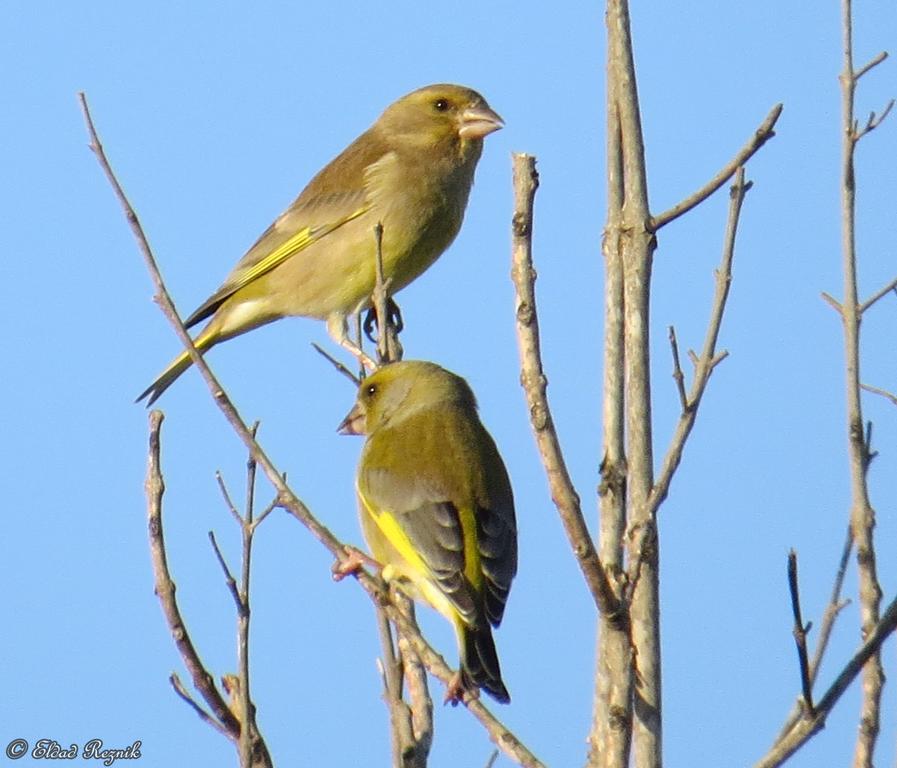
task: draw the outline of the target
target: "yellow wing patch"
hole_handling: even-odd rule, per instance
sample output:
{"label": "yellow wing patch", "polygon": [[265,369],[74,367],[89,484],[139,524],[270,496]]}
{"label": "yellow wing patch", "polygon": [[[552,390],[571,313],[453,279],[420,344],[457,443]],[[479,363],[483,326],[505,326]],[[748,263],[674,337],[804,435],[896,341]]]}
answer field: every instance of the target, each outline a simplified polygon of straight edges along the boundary
{"label": "yellow wing patch", "polygon": [[[383,563],[384,572],[388,566],[398,576],[403,577],[413,582],[422,597],[436,610],[458,626],[463,626],[460,614],[443,592],[439,590],[430,576],[430,569],[413,546],[409,538],[393,514],[387,510],[377,511],[368,501],[359,489],[358,494],[364,509],[364,513],[372,518],[385,537],[403,559],[404,563]],[[373,553],[376,557],[378,553]]]}
{"label": "yellow wing patch", "polygon": [[241,275],[239,279],[230,289],[229,293],[234,293],[278,266],[291,257],[345,224],[361,216],[369,210],[369,206],[364,206],[333,223],[312,227],[306,227],[300,230]]}

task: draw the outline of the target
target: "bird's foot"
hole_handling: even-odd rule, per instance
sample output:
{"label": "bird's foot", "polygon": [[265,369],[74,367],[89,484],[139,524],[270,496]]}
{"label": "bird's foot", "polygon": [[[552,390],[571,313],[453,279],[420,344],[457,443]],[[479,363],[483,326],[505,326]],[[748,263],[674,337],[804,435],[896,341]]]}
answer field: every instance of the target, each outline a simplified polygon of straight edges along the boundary
{"label": "bird's foot", "polygon": [[351,545],[345,545],[344,549],[345,553],[345,558],[334,563],[331,569],[333,581],[338,582],[351,575],[357,575],[358,571],[367,565],[380,569],[381,565],[375,560]]}
{"label": "bird's foot", "polygon": [[[386,313],[387,311],[387,325],[392,326],[398,336],[404,329],[404,323],[400,309],[397,303],[390,296],[387,300]],[[376,324],[379,332],[380,324],[377,317],[376,310],[371,306],[366,313],[363,322],[363,329],[366,336],[371,343],[376,343],[376,339],[373,336],[373,330]]]}
{"label": "bird's foot", "polygon": [[465,703],[465,697],[472,698],[479,698],[476,689],[471,690],[466,684],[461,671],[458,671],[453,674],[448,683],[443,703],[450,704],[454,707],[461,703]]}

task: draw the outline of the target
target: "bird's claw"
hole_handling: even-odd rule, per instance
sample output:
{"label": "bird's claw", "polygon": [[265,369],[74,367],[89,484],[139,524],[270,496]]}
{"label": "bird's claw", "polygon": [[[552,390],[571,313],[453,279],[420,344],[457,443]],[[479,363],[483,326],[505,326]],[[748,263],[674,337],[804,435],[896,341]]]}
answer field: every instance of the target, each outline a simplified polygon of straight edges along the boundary
{"label": "bird's claw", "polygon": [[333,581],[339,582],[348,576],[354,576],[366,565],[370,565],[379,569],[381,567],[379,563],[356,548],[349,545],[345,545],[344,550],[346,555],[344,559],[336,561],[331,568]]}
{"label": "bird's claw", "polygon": [[[397,335],[401,333],[404,328],[404,324],[400,308],[391,297],[387,299],[387,324],[393,326]],[[371,307],[366,312],[363,322],[363,329],[366,336],[371,343],[377,343],[373,336],[373,331],[375,326],[379,328],[379,324],[375,308]]]}

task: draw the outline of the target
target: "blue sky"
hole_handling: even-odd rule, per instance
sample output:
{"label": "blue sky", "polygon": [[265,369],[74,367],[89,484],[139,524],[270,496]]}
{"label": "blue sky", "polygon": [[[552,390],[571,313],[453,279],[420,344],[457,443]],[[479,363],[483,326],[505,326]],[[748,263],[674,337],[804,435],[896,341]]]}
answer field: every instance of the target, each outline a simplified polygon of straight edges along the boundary
{"label": "blue sky", "polygon": [[[68,745],[99,737],[112,747],[143,741],[143,765],[227,765],[236,762],[232,748],[174,697],[166,678],[181,666],[153,594],[145,528],[146,412],[132,401],[177,350],[128,229],[88,145],[75,94],[86,90],[108,154],[139,213],[179,308],[188,313],[212,291],[247,247],[319,169],[403,93],[429,82],[454,81],[476,87],[505,119],[508,127],[487,139],[463,232],[443,259],[400,297],[407,356],[433,359],[469,379],[514,480],[522,564],[497,641],[513,703],[497,712],[542,760],[556,766],[582,763],[591,706],[595,616],[547,493],[519,389],[509,266],[510,151],[537,154],[542,183],[536,202],[535,254],[549,394],[575,482],[593,523],[600,448],[601,231],[604,219],[604,9],[581,1],[550,8],[545,3],[164,3],[141,7],[101,0],[90,4],[6,3],[0,11],[3,152],[0,216],[4,372],[0,379],[6,553],[0,561],[8,619],[0,644],[6,694],[0,704],[1,741],[47,737]],[[766,750],[799,690],[785,577],[786,551],[798,549],[805,615],[817,622],[828,596],[845,529],[848,501],[841,331],[819,291],[840,295],[838,186],[840,33],[838,2],[635,4],[633,20],[652,207],[661,212],[697,187],[733,154],[777,101],[786,104],[775,138],[747,168],[753,187],[743,210],[730,306],[720,342],[732,355],[717,369],[661,519],[665,732],[667,765],[749,765]],[[379,649],[371,604],[353,582],[332,583],[329,556],[299,525],[279,512],[257,534],[253,602],[253,681],[260,726],[279,765],[386,765],[388,758],[387,716],[374,663]],[[260,419],[262,442],[302,499],[343,539],[360,542],[351,481],[361,442],[334,434],[354,395],[308,346],[328,339],[321,323],[289,319],[215,349],[209,359],[246,419]],[[192,371],[162,398],[168,551],[182,609],[207,666],[217,675],[235,669],[233,606],[205,537],[211,528],[236,565],[238,534],[216,491],[215,469],[241,499],[245,454]],[[659,462],[678,414],[665,328],[674,323],[683,349],[701,345],[721,245],[727,196],[722,193],[660,234],[652,298],[656,455]],[[860,287],[865,296],[897,276],[897,126],[892,119],[862,142],[858,153]],[[880,454],[870,471],[886,600],[897,585],[893,546],[897,533],[897,407],[871,395],[864,401]],[[485,765],[492,745],[463,708],[438,708],[432,766]],[[893,296],[871,310],[863,327],[864,381],[897,390]],[[859,699],[854,685],[821,735],[791,763],[796,766],[845,765],[852,750]],[[856,4],[856,63],[897,45],[897,10],[891,2]],[[862,117],[897,94],[896,63],[887,62],[861,82],[856,105]],[[858,643],[857,610],[844,610],[819,682],[824,688]],[[888,683],[878,760],[893,762],[897,698]],[[455,652],[450,630],[440,618],[422,613],[424,632],[450,660]]]}

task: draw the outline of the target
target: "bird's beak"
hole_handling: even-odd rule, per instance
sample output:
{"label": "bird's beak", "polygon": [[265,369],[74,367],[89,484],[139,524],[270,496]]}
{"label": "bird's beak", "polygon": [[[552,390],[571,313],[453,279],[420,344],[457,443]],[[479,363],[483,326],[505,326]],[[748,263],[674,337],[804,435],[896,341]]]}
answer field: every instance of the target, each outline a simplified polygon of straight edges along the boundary
{"label": "bird's beak", "polygon": [[491,133],[500,129],[504,126],[504,122],[498,114],[487,106],[467,108],[462,114],[459,131],[459,135],[464,139],[481,139]]}
{"label": "bird's beak", "polygon": [[365,434],[365,414],[360,404],[356,403],[337,428],[337,432],[342,435],[361,435]]}

